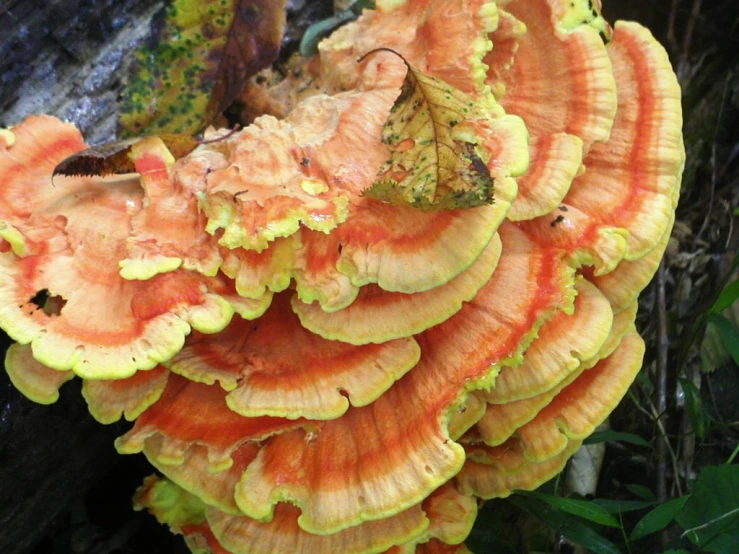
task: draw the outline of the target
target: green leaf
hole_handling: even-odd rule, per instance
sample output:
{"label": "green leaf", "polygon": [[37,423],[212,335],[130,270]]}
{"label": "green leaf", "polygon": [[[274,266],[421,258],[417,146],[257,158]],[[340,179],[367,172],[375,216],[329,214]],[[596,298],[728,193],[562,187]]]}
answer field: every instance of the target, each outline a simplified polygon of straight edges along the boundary
{"label": "green leaf", "polygon": [[[727,306],[720,312],[713,312],[713,308],[704,318],[707,322],[706,330],[700,348],[702,371],[709,373],[728,362],[731,358],[731,354],[728,348],[731,341],[732,329],[739,327],[739,303],[735,302]],[[731,324],[720,323],[716,324],[712,319],[721,316],[725,317]],[[717,302],[713,307],[722,307],[724,302]]]}
{"label": "green leaf", "polygon": [[685,532],[685,536],[704,552],[713,552],[717,554],[736,554],[736,541],[739,537],[739,465],[706,466],[700,473],[690,497],[683,508],[676,514],[675,519]]}
{"label": "green leaf", "polygon": [[380,51],[390,52],[400,57],[407,66],[407,73],[400,93],[383,128],[383,142],[390,148],[391,156],[380,169],[377,181],[364,191],[364,195],[393,204],[409,206],[423,210],[472,208],[493,202],[493,179],[486,164],[490,156],[489,152],[477,145],[478,139],[468,122],[487,119],[488,115],[469,96],[441,80],[429,76],[411,66],[398,54],[392,50],[381,48],[366,54],[359,61]]}
{"label": "green leaf", "polygon": [[702,406],[702,402],[700,392],[694,383],[684,378],[680,378],[679,382],[685,395],[686,403],[688,414],[696,436],[701,440],[705,434],[705,425],[706,417]]}
{"label": "green leaf", "polygon": [[724,288],[714,304],[709,311],[715,313],[719,313],[733,304],[739,297],[739,278],[729,284]]}
{"label": "green leaf", "polygon": [[364,10],[369,9],[375,9],[376,5],[376,0],[356,0],[356,2],[349,7],[349,11],[353,11],[357,16],[361,15]]}
{"label": "green leaf", "polygon": [[518,494],[543,501],[552,507],[562,511],[585,519],[594,523],[611,527],[620,528],[621,526],[617,520],[605,509],[591,501],[560,497],[542,493],[535,491],[522,491]]}
{"label": "green leaf", "polygon": [[598,431],[589,436],[584,442],[584,444],[593,444],[601,442],[625,442],[644,447],[651,447],[650,443],[639,436],[631,433],[620,432],[611,430],[605,430],[603,431]]}
{"label": "green leaf", "polygon": [[375,0],[357,0],[351,7],[328,18],[317,22],[309,26],[306,30],[300,42],[299,51],[301,55],[305,57],[313,55],[318,52],[318,45],[321,40],[342,25],[357,18],[364,9],[375,9]]}
{"label": "green leaf", "polygon": [[737,545],[739,545],[739,531],[727,532],[716,535],[714,539],[709,539],[709,543],[706,544],[705,551],[712,552],[723,554],[737,554]]}
{"label": "green leaf", "polygon": [[[648,376],[646,370],[637,374],[636,381],[645,394],[652,396],[655,387],[653,383]],[[632,401],[636,404],[638,404],[638,401],[632,397]],[[633,393],[629,393],[630,396]]]}
{"label": "green leaf", "polygon": [[493,552],[503,554],[519,554],[514,544],[518,542],[518,530],[510,525],[509,521],[520,517],[520,511],[505,499],[491,499],[482,505],[470,534],[465,541],[465,545],[473,552],[481,553],[486,552]]}
{"label": "green leaf", "polygon": [[620,554],[620,549],[613,543],[600,535],[593,529],[578,519],[565,513],[553,509],[546,503],[530,498],[514,495],[508,500],[521,509],[542,521],[550,527],[565,537],[597,554]]}
{"label": "green leaf", "polygon": [[318,45],[321,40],[342,25],[357,18],[357,15],[350,10],[345,10],[334,15],[328,18],[317,22],[309,26],[306,30],[300,42],[299,51],[301,55],[305,57],[313,55],[318,52]]}
{"label": "green leaf", "polygon": [[708,323],[700,346],[701,369],[703,373],[711,373],[728,362],[732,358],[725,346],[718,328],[713,323]]}
{"label": "green leaf", "polygon": [[691,495],[685,495],[667,501],[657,506],[642,518],[637,524],[631,534],[631,540],[638,540],[652,533],[663,530],[674,518],[678,511],[680,511],[688,500]]}
{"label": "green leaf", "polygon": [[493,531],[484,530],[473,532],[465,541],[465,545],[469,547],[473,552],[494,552],[497,554],[518,554],[518,552],[512,544],[496,535]]}
{"label": "green leaf", "polygon": [[656,498],[654,494],[651,489],[642,485],[634,484],[626,484],[625,487],[626,489],[636,496],[644,500],[651,501],[656,501]]}
{"label": "green leaf", "polygon": [[739,330],[736,325],[724,316],[725,315],[712,313],[708,318],[709,323],[715,325],[727,350],[736,363],[739,364]]}
{"label": "green leaf", "polygon": [[145,133],[175,133],[194,134],[201,130],[231,104],[241,91],[247,79],[272,63],[278,54],[284,29],[286,0],[174,0],[167,14],[167,19],[154,48],[145,47],[139,50],[135,67],[123,94],[120,122],[123,136],[133,136]]}
{"label": "green leaf", "polygon": [[625,500],[595,499],[592,501],[602,507],[610,513],[613,514],[626,512],[640,510],[654,506],[657,501],[645,501]]}

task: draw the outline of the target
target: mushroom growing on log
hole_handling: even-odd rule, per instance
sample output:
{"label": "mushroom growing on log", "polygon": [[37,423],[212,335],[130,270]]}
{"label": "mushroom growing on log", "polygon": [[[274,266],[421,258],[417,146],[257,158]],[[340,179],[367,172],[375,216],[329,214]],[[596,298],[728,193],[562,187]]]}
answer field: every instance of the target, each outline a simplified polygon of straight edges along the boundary
{"label": "mushroom growing on log", "polygon": [[150,477],[136,496],[136,506],[148,509],[198,552],[459,552],[477,513],[473,497],[490,498],[537,486],[561,470],[567,459],[622,398],[641,366],[644,345],[633,326],[634,300],[655,269],[673,220],[683,162],[679,89],[664,51],[642,26],[619,21],[612,30],[589,1],[378,0],[378,5],[322,42],[308,76],[316,86],[286,107],[284,117],[263,116],[242,131],[202,144],[179,157],[157,136],[135,141],[128,154],[135,173],[105,176],[53,176],[56,165],[86,147],[76,129],[49,117],[33,117],[0,135],[0,324],[15,341],[5,365],[17,387],[35,401],[54,402],[63,383],[78,375],[92,414],[106,424],[124,416],[135,425],[115,443],[120,453],[143,453],[165,477]]}

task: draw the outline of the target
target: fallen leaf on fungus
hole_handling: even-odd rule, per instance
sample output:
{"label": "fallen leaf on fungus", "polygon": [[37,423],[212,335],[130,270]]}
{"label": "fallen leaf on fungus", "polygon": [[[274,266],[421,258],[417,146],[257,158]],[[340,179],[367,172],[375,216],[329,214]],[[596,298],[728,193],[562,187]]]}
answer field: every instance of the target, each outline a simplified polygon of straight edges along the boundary
{"label": "fallen leaf on fungus", "polygon": [[[61,175],[68,176],[95,176],[122,175],[137,172],[134,160],[131,156],[132,148],[146,137],[140,137],[113,142],[98,146],[91,147],[70,156],[61,161],[54,169],[53,176]],[[175,159],[183,157],[191,152],[199,144],[198,140],[188,135],[174,134],[157,135],[169,150]]]}
{"label": "fallen leaf on fungus", "polygon": [[487,119],[488,115],[476,105],[472,98],[439,79],[427,75],[410,65],[401,55],[390,49],[378,48],[360,58],[360,62],[376,52],[389,51],[402,58],[408,69],[399,95],[384,126],[382,141],[391,149],[391,156],[380,169],[377,182],[364,191],[364,195],[398,205],[407,205],[424,210],[469,208],[493,203],[493,179],[486,164],[491,154],[477,145],[478,140],[473,131],[463,123],[467,121]]}
{"label": "fallen leaf on fungus", "polygon": [[233,0],[213,1],[175,0],[168,12],[164,28],[154,49],[144,47],[138,53],[138,59],[131,78],[124,91],[120,122],[123,136],[135,135],[145,130],[194,134],[213,121],[238,96],[249,77],[268,66],[276,59],[284,30],[286,0]]}

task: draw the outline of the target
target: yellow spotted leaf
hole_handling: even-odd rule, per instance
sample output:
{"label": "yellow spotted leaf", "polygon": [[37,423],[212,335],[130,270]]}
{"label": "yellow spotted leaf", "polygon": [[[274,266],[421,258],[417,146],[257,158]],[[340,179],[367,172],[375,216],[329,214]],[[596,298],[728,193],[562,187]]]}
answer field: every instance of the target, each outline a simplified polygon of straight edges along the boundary
{"label": "yellow spotted leaf", "polygon": [[367,53],[359,62],[378,51],[388,51],[401,57],[408,69],[401,91],[384,126],[382,140],[391,149],[391,156],[380,169],[377,181],[363,192],[366,196],[394,204],[405,205],[425,210],[470,208],[493,202],[493,180],[486,164],[491,154],[477,145],[475,134],[463,122],[487,119],[485,111],[479,108],[469,96],[439,79],[427,75],[412,66],[396,52],[383,48]]}
{"label": "yellow spotted leaf", "polygon": [[137,54],[137,61],[123,94],[120,122],[122,136],[134,136],[144,133],[172,133],[195,134],[210,123],[234,101],[249,78],[272,63],[277,58],[285,26],[287,0],[173,0],[161,32],[154,37],[155,47],[143,47]]}

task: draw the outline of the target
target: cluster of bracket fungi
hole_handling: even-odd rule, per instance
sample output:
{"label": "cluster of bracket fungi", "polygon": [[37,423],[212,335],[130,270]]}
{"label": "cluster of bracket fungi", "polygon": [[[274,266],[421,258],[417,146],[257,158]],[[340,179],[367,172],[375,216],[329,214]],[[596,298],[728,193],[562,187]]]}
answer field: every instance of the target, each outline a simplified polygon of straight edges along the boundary
{"label": "cluster of bracket fungi", "polygon": [[[0,133],[0,325],[16,341],[4,363],[15,386],[35,402],[54,403],[64,382],[78,377],[92,416],[106,424],[124,417],[136,423],[115,445],[122,454],[143,452],[161,475],[149,477],[134,499],[185,538],[193,552],[462,552],[481,499],[504,497],[519,489],[533,489],[553,476],[619,402],[641,367],[645,347],[634,326],[638,295],[654,274],[668,242],[684,164],[679,88],[663,48],[637,23],[606,24],[597,4],[584,0],[377,0],[377,6],[324,40],[298,83],[288,80],[262,92],[273,111],[237,133],[210,130],[211,141],[176,160],[161,137],[144,137],[129,149],[135,175],[104,177],[52,176],[57,163],[86,147],[74,126],[40,115]],[[382,174],[402,183],[421,163],[422,145],[441,158],[439,140],[419,140],[420,127],[394,143],[383,134],[411,68],[471,102],[445,130],[454,141],[472,145],[489,173],[493,196],[481,205],[426,210],[365,194]],[[412,168],[387,162],[419,147]]]}

